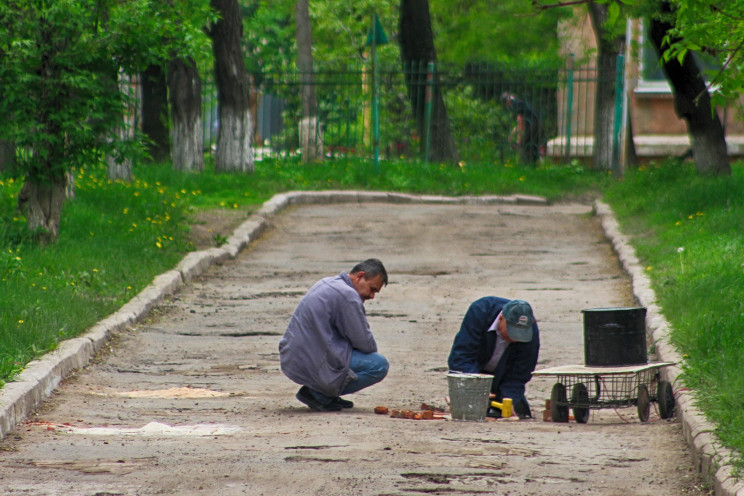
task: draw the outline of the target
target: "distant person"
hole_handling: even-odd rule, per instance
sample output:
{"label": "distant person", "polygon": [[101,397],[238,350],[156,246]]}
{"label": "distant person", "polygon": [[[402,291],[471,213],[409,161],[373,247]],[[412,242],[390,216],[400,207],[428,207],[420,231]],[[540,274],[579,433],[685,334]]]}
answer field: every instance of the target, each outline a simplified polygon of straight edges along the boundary
{"label": "distant person", "polygon": [[353,402],[340,398],[380,382],[387,374],[389,366],[387,359],[377,352],[377,345],[368,324],[363,303],[374,298],[389,279],[382,263],[376,259],[368,259],[354,266],[349,273],[343,272],[336,276],[328,277],[317,282],[300,301],[291,318],[287,329],[279,344],[281,370],[289,378],[302,386],[295,397],[314,411],[337,411],[353,407]]}
{"label": "distant person", "polygon": [[[494,376],[491,389],[496,401],[500,403],[505,398],[511,398],[513,402],[513,410],[520,419],[532,418],[530,406],[525,396],[525,386],[530,380],[537,363],[540,344],[538,327],[531,306],[523,300],[511,300],[490,296],[481,298],[472,303],[465,314],[459,331],[455,336],[448,361],[449,369],[456,372],[489,374]],[[488,416],[501,418],[501,410],[489,407]]]}
{"label": "distant person", "polygon": [[509,135],[509,142],[514,143],[519,152],[520,161],[525,164],[533,164],[539,161],[541,155],[540,130],[539,116],[528,102],[518,98],[511,93],[505,92],[501,98],[502,103],[506,109],[516,116],[517,123]]}

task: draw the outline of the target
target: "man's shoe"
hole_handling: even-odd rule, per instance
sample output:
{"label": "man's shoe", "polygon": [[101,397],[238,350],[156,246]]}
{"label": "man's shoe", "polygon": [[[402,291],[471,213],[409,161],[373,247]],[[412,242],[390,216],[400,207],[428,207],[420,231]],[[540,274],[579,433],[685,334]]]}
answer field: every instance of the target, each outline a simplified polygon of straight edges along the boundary
{"label": "man's shoe", "polygon": [[307,386],[302,386],[295,396],[301,402],[308,406],[312,411],[326,411],[324,412],[338,411],[343,410],[342,406],[334,401],[328,404],[324,404],[318,401],[312,394],[311,390]]}
{"label": "man's shoe", "polygon": [[339,397],[338,397],[334,399],[334,403],[335,403],[339,404],[342,408],[347,409],[349,409],[354,407],[354,403],[351,401],[343,399]]}

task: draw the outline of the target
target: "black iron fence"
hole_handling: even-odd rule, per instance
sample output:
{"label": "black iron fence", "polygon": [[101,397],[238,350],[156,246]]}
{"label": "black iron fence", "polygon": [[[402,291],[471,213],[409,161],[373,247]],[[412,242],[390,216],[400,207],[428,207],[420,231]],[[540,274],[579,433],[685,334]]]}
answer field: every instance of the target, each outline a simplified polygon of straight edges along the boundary
{"label": "black iron fence", "polygon": [[[459,67],[426,63],[407,67],[373,67],[366,65],[318,69],[312,74],[318,105],[318,127],[311,140],[327,157],[348,156],[394,158],[424,158],[433,147],[431,130],[440,112],[432,95],[440,92],[458,158],[463,161],[525,162],[539,160],[546,156],[558,160],[585,155],[593,133],[594,99],[597,71],[590,67],[511,67],[492,64],[471,64]],[[300,87],[304,84],[300,72],[276,74],[262,74],[254,91],[254,144],[257,157],[293,157],[302,155]],[[218,124],[217,100],[214,85],[207,82],[204,86],[204,136],[207,145],[213,150],[217,140]]]}

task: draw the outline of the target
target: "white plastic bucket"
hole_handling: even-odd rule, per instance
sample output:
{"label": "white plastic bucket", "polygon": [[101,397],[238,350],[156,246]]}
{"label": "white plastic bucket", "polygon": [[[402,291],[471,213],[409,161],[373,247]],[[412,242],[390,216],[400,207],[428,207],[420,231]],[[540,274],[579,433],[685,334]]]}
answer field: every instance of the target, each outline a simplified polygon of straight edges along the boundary
{"label": "white plastic bucket", "polygon": [[484,374],[449,373],[447,376],[450,401],[450,408],[452,420],[469,421],[484,421],[489,407],[489,397],[493,376]]}

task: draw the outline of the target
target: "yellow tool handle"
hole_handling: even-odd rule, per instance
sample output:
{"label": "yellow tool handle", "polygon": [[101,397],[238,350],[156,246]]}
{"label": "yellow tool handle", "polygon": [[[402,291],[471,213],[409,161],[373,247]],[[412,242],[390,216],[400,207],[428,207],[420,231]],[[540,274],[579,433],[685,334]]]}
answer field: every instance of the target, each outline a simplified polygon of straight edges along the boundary
{"label": "yellow tool handle", "polygon": [[491,406],[500,409],[502,413],[502,418],[508,418],[512,416],[513,406],[512,408],[513,402],[511,398],[503,398],[501,403],[495,401],[491,401]]}

